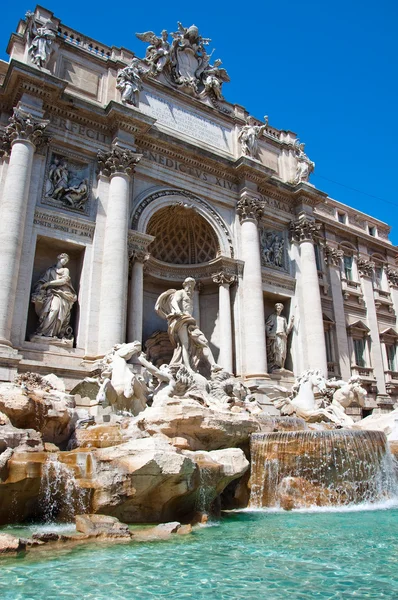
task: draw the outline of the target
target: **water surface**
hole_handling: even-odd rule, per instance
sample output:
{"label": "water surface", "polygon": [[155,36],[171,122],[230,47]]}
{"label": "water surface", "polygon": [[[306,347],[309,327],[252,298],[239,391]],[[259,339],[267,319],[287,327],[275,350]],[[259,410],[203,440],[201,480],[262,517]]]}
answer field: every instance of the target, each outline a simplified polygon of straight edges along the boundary
{"label": "water surface", "polygon": [[162,598],[206,600],[280,600],[398,598],[398,577],[396,563],[398,552],[398,509],[381,510],[282,512],[251,512],[229,513],[213,526],[202,527],[189,536],[176,536],[170,541],[135,544],[100,545],[96,544],[69,549],[32,552],[24,558],[2,559],[0,563],[0,599],[5,600],[141,600]]}

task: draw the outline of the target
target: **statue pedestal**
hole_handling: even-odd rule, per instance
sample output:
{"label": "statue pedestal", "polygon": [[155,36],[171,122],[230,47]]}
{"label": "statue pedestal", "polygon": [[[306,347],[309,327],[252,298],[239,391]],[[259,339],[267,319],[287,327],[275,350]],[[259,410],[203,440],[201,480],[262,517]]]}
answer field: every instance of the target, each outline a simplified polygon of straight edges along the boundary
{"label": "statue pedestal", "polygon": [[62,347],[67,348],[73,348],[74,338],[68,339],[65,338],[49,337],[37,335],[33,335],[28,339],[32,342],[36,344],[44,345],[48,346],[49,345]]}

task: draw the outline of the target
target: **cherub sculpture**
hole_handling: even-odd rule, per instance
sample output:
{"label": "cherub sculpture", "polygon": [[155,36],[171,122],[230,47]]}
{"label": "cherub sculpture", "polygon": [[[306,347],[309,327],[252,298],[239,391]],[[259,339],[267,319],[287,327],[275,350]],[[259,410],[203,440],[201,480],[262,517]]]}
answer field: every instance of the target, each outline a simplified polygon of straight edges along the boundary
{"label": "cherub sculpture", "polygon": [[156,36],[155,32],[149,31],[141,34],[137,32],[136,37],[142,41],[150,44],[146,50],[145,61],[150,67],[149,74],[154,75],[162,72],[166,66],[170,61],[170,45],[168,41],[168,34],[167,30],[162,30],[161,37]]}
{"label": "cherub sculpture", "polygon": [[225,69],[219,67],[222,63],[221,59],[216,59],[213,66],[208,65],[204,70],[202,74],[202,81],[204,85],[204,92],[210,95],[213,94],[216,100],[223,101],[223,97],[221,91],[222,83],[230,81],[229,75]]}

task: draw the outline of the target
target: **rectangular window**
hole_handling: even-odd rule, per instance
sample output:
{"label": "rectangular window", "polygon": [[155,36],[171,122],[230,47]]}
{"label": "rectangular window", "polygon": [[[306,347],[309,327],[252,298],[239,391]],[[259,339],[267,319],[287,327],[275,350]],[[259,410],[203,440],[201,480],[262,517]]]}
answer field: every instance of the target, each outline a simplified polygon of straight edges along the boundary
{"label": "rectangular window", "polygon": [[386,345],[387,355],[388,366],[388,370],[392,371],[396,371],[396,344],[389,344],[391,345]]}
{"label": "rectangular window", "polygon": [[376,288],[381,289],[382,289],[382,279],[383,271],[382,267],[375,267],[374,271],[375,275],[375,284]]}
{"label": "rectangular window", "polygon": [[324,331],[325,339],[326,350],[327,362],[329,363],[333,363],[334,361],[332,347],[332,338],[330,329]]}
{"label": "rectangular window", "polygon": [[347,218],[345,213],[338,212],[338,221],[343,224],[346,224]]}
{"label": "rectangular window", "polygon": [[344,256],[344,266],[345,276],[347,280],[352,281],[353,279],[352,268],[353,260],[352,256]]}
{"label": "rectangular window", "polygon": [[376,228],[373,226],[368,226],[368,231],[369,235],[373,236],[374,238],[376,235]]}
{"label": "rectangular window", "polygon": [[355,364],[360,367],[364,367],[366,366],[365,361],[365,340],[362,338],[358,339],[353,339],[354,348],[355,360]]}

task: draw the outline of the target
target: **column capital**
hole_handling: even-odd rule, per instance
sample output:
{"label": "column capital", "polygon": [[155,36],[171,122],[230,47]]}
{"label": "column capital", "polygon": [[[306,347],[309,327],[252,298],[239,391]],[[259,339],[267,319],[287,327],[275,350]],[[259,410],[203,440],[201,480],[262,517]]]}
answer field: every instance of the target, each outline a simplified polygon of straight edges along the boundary
{"label": "column capital", "polygon": [[241,223],[247,220],[253,220],[259,222],[263,214],[263,205],[260,199],[256,197],[249,195],[245,191],[237,202],[236,211],[239,217]]}
{"label": "column capital", "polygon": [[324,259],[326,264],[338,267],[339,266],[344,255],[343,251],[326,243],[324,246]]}
{"label": "column capital", "polygon": [[129,253],[129,258],[131,262],[136,262],[145,263],[150,257],[150,253],[148,253],[144,248],[140,248],[136,247],[138,248],[133,248]]}
{"label": "column capital", "polygon": [[114,174],[119,173],[125,174],[131,176],[135,169],[136,164],[141,160],[142,156],[141,154],[137,154],[135,151],[115,145],[110,151],[104,152],[100,150],[97,155],[98,164],[100,173],[108,177]]}
{"label": "column capital", "polygon": [[357,261],[357,266],[358,272],[361,277],[371,277],[373,276],[373,272],[375,265],[375,263],[368,258],[362,255],[359,255]]}
{"label": "column capital", "polygon": [[320,225],[317,225],[313,219],[311,219],[306,215],[301,215],[297,220],[290,223],[290,234],[291,240],[300,243],[307,241],[314,243],[314,238],[320,228]]}
{"label": "column capital", "polygon": [[220,272],[212,275],[212,281],[217,284],[220,285],[225,285],[229,286],[237,281],[237,276],[234,274],[227,273],[226,271],[222,271]]}
{"label": "column capital", "polygon": [[45,130],[50,121],[32,116],[32,114],[19,108],[13,108],[13,114],[9,119],[9,124],[6,128],[1,140],[0,157],[2,157],[10,154],[13,143],[17,141],[27,141],[33,144],[38,151],[49,141],[49,137],[45,135]]}
{"label": "column capital", "polygon": [[398,271],[389,265],[388,265],[386,269],[387,276],[389,284],[394,286],[398,286]]}

